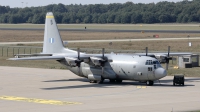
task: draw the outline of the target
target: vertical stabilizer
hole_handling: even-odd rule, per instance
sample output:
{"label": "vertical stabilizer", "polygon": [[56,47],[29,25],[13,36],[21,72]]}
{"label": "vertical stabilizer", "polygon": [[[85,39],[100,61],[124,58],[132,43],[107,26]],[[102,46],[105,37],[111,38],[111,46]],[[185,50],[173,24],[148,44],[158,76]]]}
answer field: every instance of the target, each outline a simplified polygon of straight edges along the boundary
{"label": "vertical stabilizer", "polygon": [[54,16],[52,12],[48,12],[46,15],[45,26],[44,38],[43,49],[43,53],[47,54],[60,53],[75,53],[77,52],[72,50],[66,49],[64,47],[63,42],[61,38],[58,30],[57,25],[55,21]]}

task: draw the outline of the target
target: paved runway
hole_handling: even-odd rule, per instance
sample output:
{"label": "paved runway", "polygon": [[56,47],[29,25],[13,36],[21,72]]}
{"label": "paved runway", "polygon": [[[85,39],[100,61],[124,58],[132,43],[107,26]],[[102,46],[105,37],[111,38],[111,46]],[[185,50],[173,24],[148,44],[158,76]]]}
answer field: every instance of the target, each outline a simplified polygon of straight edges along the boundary
{"label": "paved runway", "polygon": [[172,86],[172,77],[166,77],[161,80],[162,83],[156,82],[154,86],[147,87],[143,84],[137,82],[129,81],[125,81],[121,84],[112,84],[108,83],[108,81],[103,84],[97,84],[89,83],[87,79],[80,78],[67,70],[44,69],[30,68],[6,67],[0,66],[0,111],[3,112],[66,112],[92,112],[90,111],[99,112],[127,112],[131,111],[140,112],[162,112],[179,111],[183,111],[200,110],[200,78],[186,78],[185,86]]}
{"label": "paved runway", "polygon": [[[200,31],[198,30],[144,30],[146,29],[142,30],[116,30],[100,29],[59,29],[59,31],[74,31],[89,32],[145,32],[154,33],[152,32],[156,33],[154,32],[161,33],[200,33]],[[42,28],[0,28],[0,30],[45,30]]]}
{"label": "paved runway", "polygon": [[[74,40],[64,41],[64,43],[80,43],[91,42],[89,43],[94,42],[127,42],[142,41],[165,41],[169,40],[167,41],[174,40],[188,40],[188,38],[186,37],[182,37],[184,38],[154,38],[138,39],[116,39],[100,40]],[[41,44],[44,42],[40,41],[35,41],[37,42],[0,42],[0,45],[4,45],[19,44]],[[190,37],[189,40],[193,40],[200,39],[200,37]]]}

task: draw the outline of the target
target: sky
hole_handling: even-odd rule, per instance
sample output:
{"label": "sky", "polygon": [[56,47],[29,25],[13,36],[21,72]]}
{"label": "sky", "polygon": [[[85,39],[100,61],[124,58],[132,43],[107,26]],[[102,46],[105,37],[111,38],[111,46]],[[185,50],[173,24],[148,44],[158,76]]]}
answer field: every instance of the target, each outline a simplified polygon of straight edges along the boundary
{"label": "sky", "polygon": [[66,5],[73,4],[83,4],[81,5],[90,4],[98,4],[103,3],[101,4],[117,3],[127,3],[125,2],[130,1],[134,3],[152,3],[152,2],[156,3],[162,1],[177,2],[182,1],[184,0],[19,0],[21,1],[17,0],[0,0],[0,5],[3,6],[10,6],[11,8],[16,7],[24,7],[29,6],[27,7],[35,6],[33,7],[38,6],[45,6],[51,4],[56,4],[61,3]]}

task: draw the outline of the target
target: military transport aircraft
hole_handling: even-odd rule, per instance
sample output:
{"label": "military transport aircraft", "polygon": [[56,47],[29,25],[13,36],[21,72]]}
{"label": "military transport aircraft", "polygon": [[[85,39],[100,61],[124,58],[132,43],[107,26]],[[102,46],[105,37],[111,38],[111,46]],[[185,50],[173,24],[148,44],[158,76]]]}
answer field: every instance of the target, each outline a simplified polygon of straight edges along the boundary
{"label": "military transport aircraft", "polygon": [[[121,83],[123,79],[124,80],[131,80],[143,82],[146,82],[147,85],[153,85],[155,80],[158,80],[166,76],[167,74],[166,70],[161,66],[158,60],[154,57],[152,57],[144,55],[134,55],[118,54],[112,53],[108,54],[104,54],[104,47],[102,50],[102,54],[89,54],[81,53],[79,49],[77,51],[71,50],[67,48],[64,47],[63,42],[61,38],[52,12],[48,12],[46,15],[45,28],[44,38],[43,49],[42,53],[38,54],[18,54],[15,58],[11,58],[8,60],[55,60],[61,63],[62,64],[66,65],[67,68],[75,74],[81,77],[84,77],[89,79],[91,83],[103,83],[104,79],[109,79],[110,82],[114,82]],[[170,59],[169,55],[165,57],[168,62]],[[31,56],[29,57],[20,57],[22,56]]]}

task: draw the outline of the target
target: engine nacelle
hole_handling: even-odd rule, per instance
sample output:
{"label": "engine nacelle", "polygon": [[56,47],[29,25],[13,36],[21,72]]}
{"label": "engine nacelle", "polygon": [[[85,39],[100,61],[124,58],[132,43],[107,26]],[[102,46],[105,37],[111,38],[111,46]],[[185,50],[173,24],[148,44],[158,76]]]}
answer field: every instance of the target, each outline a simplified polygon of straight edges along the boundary
{"label": "engine nacelle", "polygon": [[155,56],[159,61],[161,63],[166,63],[166,57],[168,56],[164,55],[155,55]]}
{"label": "engine nacelle", "polygon": [[168,56],[164,55],[156,55],[154,56],[158,59],[164,59]]}
{"label": "engine nacelle", "polygon": [[78,59],[76,58],[69,57],[65,57],[65,59],[70,66],[75,67],[77,66],[77,63],[76,63]]}
{"label": "engine nacelle", "polygon": [[96,81],[100,81],[101,80],[101,76],[92,74],[89,74],[88,77],[89,80]]}
{"label": "engine nacelle", "polygon": [[101,66],[102,63],[100,62],[106,61],[101,58],[95,57],[90,57],[92,63],[96,66]]}

